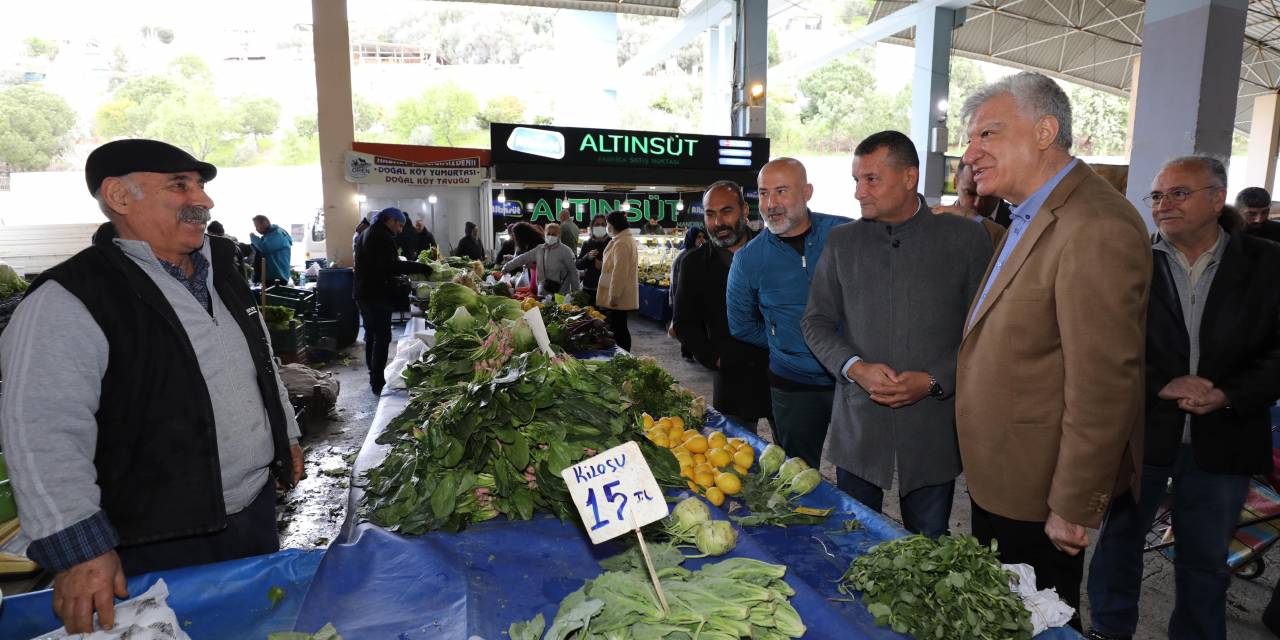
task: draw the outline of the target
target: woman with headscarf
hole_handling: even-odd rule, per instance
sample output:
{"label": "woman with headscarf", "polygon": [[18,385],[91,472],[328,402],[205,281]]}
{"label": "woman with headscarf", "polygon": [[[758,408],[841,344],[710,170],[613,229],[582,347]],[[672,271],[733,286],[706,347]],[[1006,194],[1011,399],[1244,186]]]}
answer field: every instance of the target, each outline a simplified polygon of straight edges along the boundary
{"label": "woman with headscarf", "polygon": [[483,261],[485,256],[484,249],[479,240],[479,228],[474,222],[468,221],[465,224],[465,236],[459,241],[454,250],[453,255],[457,257],[465,257],[474,260]]}
{"label": "woman with headscarf", "polygon": [[[575,263],[573,252],[561,243],[559,223],[548,223],[545,229],[544,241],[511,260],[503,269],[508,273],[514,273],[524,267],[532,265],[536,280],[540,296],[572,293],[580,288],[578,272]],[[517,229],[517,243],[520,243],[520,233]]]}
{"label": "woman with headscarf", "polygon": [[589,296],[589,305],[596,306],[596,300],[597,288],[600,277],[603,254],[610,241],[607,230],[607,224],[605,215],[596,215],[591,222],[588,239],[581,246],[576,265],[578,269],[582,271],[582,283],[583,289]]}
{"label": "woman with headscarf", "polygon": [[620,348],[630,351],[631,347],[631,337],[628,327],[628,312],[639,309],[638,272],[638,245],[630,230],[630,226],[625,212],[613,211],[606,218],[611,241],[604,251],[597,293],[597,306],[606,312],[608,323]]}
{"label": "woman with headscarf", "polygon": [[365,330],[366,361],[369,371],[370,387],[374,394],[380,394],[385,383],[383,375],[391,342],[391,317],[393,309],[405,295],[394,281],[395,276],[410,274],[429,274],[433,271],[429,265],[399,259],[395,237],[406,230],[407,218],[401,210],[391,207],[382,210],[375,215],[371,225],[359,235],[355,249],[353,296],[360,311]]}

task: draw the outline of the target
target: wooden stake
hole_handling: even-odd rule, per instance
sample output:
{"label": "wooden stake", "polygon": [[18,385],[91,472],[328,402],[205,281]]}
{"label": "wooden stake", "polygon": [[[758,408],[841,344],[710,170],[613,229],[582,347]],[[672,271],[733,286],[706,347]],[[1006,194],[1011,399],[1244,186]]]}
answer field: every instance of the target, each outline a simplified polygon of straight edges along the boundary
{"label": "wooden stake", "polygon": [[266,307],[266,293],[267,285],[266,262],[265,255],[260,260],[260,267],[259,271],[261,288],[261,305]]}
{"label": "wooden stake", "polygon": [[652,581],[661,604],[664,614],[670,614],[669,606],[659,580],[658,576],[654,567],[640,528],[636,527],[635,532],[639,540],[639,544]]}

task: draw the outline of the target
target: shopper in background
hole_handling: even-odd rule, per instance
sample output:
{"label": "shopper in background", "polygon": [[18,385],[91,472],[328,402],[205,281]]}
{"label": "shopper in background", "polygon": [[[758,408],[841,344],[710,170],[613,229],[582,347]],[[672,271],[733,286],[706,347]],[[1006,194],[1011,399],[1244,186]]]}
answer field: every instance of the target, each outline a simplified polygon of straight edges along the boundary
{"label": "shopper in background", "polygon": [[523,252],[505,265],[503,269],[506,273],[514,273],[530,265],[535,275],[539,296],[547,296],[557,294],[569,294],[581,288],[574,253],[561,243],[561,227],[555,223],[546,224],[544,241]]}
{"label": "shopper in background", "polygon": [[513,231],[515,223],[508,223],[506,229],[507,239],[500,244],[496,252],[495,259],[495,263],[499,265],[503,264],[517,253],[516,248],[514,232]]}
{"label": "shopper in background", "polygon": [[574,221],[574,216],[568,208],[562,208],[559,217],[561,234],[560,235],[562,244],[576,254],[579,242],[580,230]]}
{"label": "shopper in background", "polygon": [[395,281],[397,275],[418,274],[429,275],[432,271],[430,266],[416,262],[400,260],[394,238],[404,231],[408,218],[399,208],[390,207],[377,212],[370,226],[359,237],[355,253],[353,291],[353,296],[360,311],[365,332],[365,352],[371,391],[379,396],[385,384],[384,371],[391,342],[391,318],[394,308],[406,294]]}
{"label": "shopper in background", "polygon": [[802,325],[808,346],[838,381],[827,457],[836,465],[839,488],[878,513],[896,475],[902,518],[907,530],[934,538],[948,532],[955,481],[961,470],[955,431],[956,352],[970,303],[978,290],[992,253],[991,241],[979,225],[956,216],[933,216],[918,191],[919,159],[914,143],[901,132],[883,131],[869,137],[856,146],[853,173],[862,218],[832,231],[813,279]]}
{"label": "shopper in background", "polygon": [[250,234],[251,244],[257,255],[255,269],[261,269],[261,261],[265,259],[266,265],[266,274],[259,274],[264,286],[279,283],[288,283],[291,279],[291,261],[292,239],[289,233],[271,222],[265,215],[258,215],[253,218],[256,234]]}
{"label": "shopper in background", "polygon": [[5,386],[0,402],[0,433],[24,535],[32,539],[25,554],[53,575],[53,609],[71,634],[93,632],[95,612],[101,628],[110,629],[115,621],[113,598],[127,598],[126,578],[151,572],[271,553],[278,549],[274,486],[294,486],[302,474],[302,452],[295,442],[300,434],[273,360],[267,333],[246,283],[234,266],[232,243],[204,234],[212,203],[204,188],[217,169],[168,144],[150,140],[116,140],[95,149],[84,166],[88,189],[109,221],[100,227],[93,246],[46,271],[32,284],[0,340]]}
{"label": "shopper in background", "polygon": [[987,233],[993,247],[998,247],[1007,232],[1007,224],[1002,225],[993,219],[994,215],[1003,212],[1007,218],[1008,205],[1001,199],[991,196],[983,196],[978,194],[972,167],[960,162],[956,178],[957,201],[953,205],[947,206],[939,205],[932,208],[934,214],[952,214],[979,222]]}
{"label": "shopper in background", "polygon": [[465,224],[465,232],[464,237],[460,239],[452,254],[457,257],[465,257],[472,260],[483,261],[485,256],[484,250],[479,238],[479,228],[474,222],[468,221]]}
{"label": "shopper in background", "polygon": [[369,227],[372,218],[375,212],[371,212],[360,220],[360,221],[355,228],[352,241],[353,245],[353,257],[359,241],[360,234]]}
{"label": "shopper in background", "polygon": [[592,219],[589,231],[589,237],[582,245],[578,255],[576,266],[582,273],[581,280],[584,291],[589,295],[589,302],[590,306],[596,306],[597,290],[604,251],[610,241],[608,234],[606,216],[598,215]]}
{"label": "shopper in background", "polygon": [[660,235],[665,233],[664,229],[661,225],[656,214],[650,213],[640,232],[646,235]]}
{"label": "shopper in background", "polygon": [[792,158],[776,158],[765,165],[758,174],[759,205],[767,228],[735,255],[727,284],[728,323],[734,338],[769,350],[771,395],[778,442],[791,455],[802,457],[812,468],[818,468],[832,410],[834,381],[806,345],[800,323],[808,300],[811,275],[821,257],[829,232],[849,219],[809,211],[808,202],[814,193],[803,164]]}
{"label": "shopper in background", "polygon": [[1129,638],[1137,631],[1145,542],[1172,479],[1176,601],[1168,625],[1168,638],[1226,639],[1226,596],[1232,575],[1225,561],[1253,475],[1270,475],[1272,468],[1270,408],[1280,396],[1280,292],[1273,279],[1280,270],[1280,245],[1240,233],[1241,221],[1226,204],[1226,169],[1221,161],[1207,156],[1186,156],[1169,161],[1160,169],[1146,198],[1159,231],[1153,249],[1154,266],[1146,329],[1146,416],[1140,490],[1117,496],[1108,510],[1090,566],[1088,586],[1093,639]]}
{"label": "shopper in background", "polygon": [[731,265],[735,256],[755,235],[747,225],[748,208],[740,186],[728,180],[711,184],[703,196],[706,229],[710,240],[689,252],[672,284],[679,297],[674,307],[673,324],[677,338],[698,362],[714,372],[712,405],[725,416],[753,432],[757,432],[759,418],[766,418],[773,422],[768,379],[768,350],[735,339],[730,333],[726,307],[726,289]]}
{"label": "shopper in background", "polygon": [[1272,201],[1270,193],[1265,189],[1258,187],[1250,187],[1240,191],[1235,200],[1235,206],[1247,225],[1245,231],[1249,235],[1276,242],[1280,242],[1280,221],[1269,220],[1269,215]]}
{"label": "shopper in background", "polygon": [[1040,589],[1053,587],[1067,604],[1078,610],[1088,529],[1098,527],[1112,497],[1135,486],[1142,456],[1144,332],[1151,267],[1151,241],[1144,222],[1126,198],[1072,154],[1071,102],[1055,81],[1041,74],[1022,72],[978,89],[963,105],[969,144],[963,161],[974,168],[979,193],[1018,202],[1010,230],[969,313],[958,355],[957,433],[973,510],[972,531],[984,546],[995,539],[1002,562],[1031,564]]}
{"label": "shopper in background", "polygon": [[250,245],[240,243],[236,237],[226,234],[224,227],[221,222],[214,220],[209,223],[206,232],[209,236],[227,239],[233,243],[235,250],[235,262],[238,269],[243,270],[246,260],[246,256],[253,250]]}
{"label": "shopper in background", "polygon": [[628,313],[639,308],[638,273],[638,246],[630,230],[626,212],[614,211],[607,216],[607,228],[611,239],[603,254],[600,277],[598,284],[596,306],[606,312],[608,323],[619,347],[629,351],[632,343],[628,327]]}
{"label": "shopper in background", "polygon": [[[513,224],[509,231],[514,247],[514,255],[512,259],[519,257],[533,250],[545,242],[544,231],[536,225],[528,222],[520,222]],[[516,287],[527,287],[536,291],[537,278],[536,263],[524,266],[520,276],[517,280]]]}
{"label": "shopper in background", "polygon": [[413,222],[413,235],[416,235],[417,246],[417,250],[414,255],[415,260],[418,253],[428,250],[432,251],[436,258],[440,257],[440,252],[438,244],[433,234],[427,226],[422,218],[415,218]]}
{"label": "shopper in background", "polygon": [[[676,296],[678,277],[681,266],[687,255],[703,245],[706,240],[706,234],[702,228],[694,226],[687,228],[681,250],[673,260],[669,271],[668,282],[669,303],[673,311],[673,321],[668,324],[668,335],[673,338],[677,337],[674,328],[674,310],[677,300]],[[693,360],[692,353],[681,343],[681,356],[686,360]]]}

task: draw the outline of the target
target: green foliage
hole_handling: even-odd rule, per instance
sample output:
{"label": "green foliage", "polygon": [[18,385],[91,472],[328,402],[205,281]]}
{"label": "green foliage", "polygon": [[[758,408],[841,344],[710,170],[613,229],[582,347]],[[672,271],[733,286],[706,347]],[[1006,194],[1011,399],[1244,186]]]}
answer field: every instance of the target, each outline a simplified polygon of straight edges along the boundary
{"label": "green foliage", "polygon": [[69,147],[70,134],[76,122],[75,114],[65,100],[59,96],[36,86],[20,85],[0,90],[0,164],[7,164],[13,171],[42,171],[47,169],[56,157]]}
{"label": "green foliage", "polygon": [[44,57],[51,61],[55,59],[59,52],[59,48],[56,42],[40,38],[32,35],[24,40],[27,55],[33,58]]}
{"label": "green foliage", "polygon": [[826,152],[848,153],[866,136],[885,129],[907,130],[910,101],[910,88],[905,86],[897,95],[888,95],[877,91],[875,78],[866,61],[861,55],[855,53],[828,63],[801,80],[798,87],[806,100],[799,114],[800,122],[805,125],[812,148]]}
{"label": "green foliage", "polygon": [[490,99],[486,104],[484,109],[477,117],[477,125],[484,130],[492,123],[496,122],[503,123],[518,123],[523,122],[525,107],[523,103],[517,96],[507,95]]}
{"label": "green foliage", "polygon": [[447,82],[429,87],[421,96],[404,100],[397,105],[389,124],[390,129],[396,134],[400,142],[414,144],[432,144],[444,146],[458,146],[464,135],[474,130],[475,116],[478,110],[478,104],[473,94],[451,82]]}
{"label": "green foliage", "polygon": [[282,107],[280,103],[273,98],[243,96],[233,101],[231,108],[231,114],[239,134],[250,136],[257,142],[263,138],[271,135],[277,130]]}
{"label": "green foliage", "polygon": [[162,140],[185,149],[198,159],[208,158],[214,152],[234,145],[235,127],[235,118],[225,110],[215,95],[210,90],[195,90],[182,94],[159,105],[155,113],[155,119],[144,131],[146,137]]}
{"label": "green foliage", "polygon": [[168,65],[169,72],[181,79],[195,83],[213,83],[212,71],[207,63],[198,54],[190,53],[175,57]]}
{"label": "green foliage", "polygon": [[1126,99],[1094,89],[1077,85],[1069,85],[1067,92],[1072,105],[1073,154],[1090,156],[1120,155],[1124,153],[1128,119],[1128,103]]}
{"label": "green foliage", "polygon": [[949,144],[962,152],[967,145],[967,135],[961,118],[962,108],[965,100],[986,84],[986,78],[976,62],[956,56],[951,60],[947,121]]}
{"label": "green foliage", "polygon": [[851,597],[856,590],[862,592],[861,600],[878,624],[917,638],[935,638],[951,640],[1031,640],[1030,614],[1010,587],[1010,573],[1002,568],[994,550],[981,546],[973,536],[944,536],[935,541],[919,534],[881,543],[853,561],[841,580],[839,591]]}
{"label": "green foliage", "polygon": [[354,94],[352,102],[353,110],[354,130],[358,133],[366,133],[382,124],[385,116],[382,107],[360,94]]}
{"label": "green foliage", "polygon": [[319,145],[317,117],[313,115],[300,115],[295,118],[291,126],[287,131],[281,146],[280,161],[287,165],[294,165],[313,164],[319,162]]}

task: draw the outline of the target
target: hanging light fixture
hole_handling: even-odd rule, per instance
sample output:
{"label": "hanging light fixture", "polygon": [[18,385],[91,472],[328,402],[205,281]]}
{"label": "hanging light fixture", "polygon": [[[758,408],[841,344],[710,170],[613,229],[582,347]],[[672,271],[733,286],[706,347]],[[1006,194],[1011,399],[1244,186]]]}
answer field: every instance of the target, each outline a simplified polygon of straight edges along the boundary
{"label": "hanging light fixture", "polygon": [[625,198],[622,204],[620,205],[619,210],[623,212],[630,212],[631,208],[631,204],[629,198],[630,193],[627,193],[624,198]]}
{"label": "hanging light fixture", "polygon": [[428,203],[433,205],[437,203],[438,202],[438,198],[436,194],[432,193],[433,194],[430,194],[427,200]]}
{"label": "hanging light fixture", "polygon": [[681,199],[677,201],[676,207],[675,207],[677,211],[682,212],[685,210],[685,204],[683,200],[684,199]]}
{"label": "hanging light fixture", "polygon": [[566,210],[570,209],[570,203],[566,192],[563,194],[561,206],[562,209]]}
{"label": "hanging light fixture", "polygon": [[505,203],[506,201],[505,190],[502,190],[498,196],[497,197],[497,201],[500,203]]}
{"label": "hanging light fixture", "polygon": [[526,204],[526,211],[530,212],[531,213],[533,212],[535,207],[534,203],[531,202]]}

